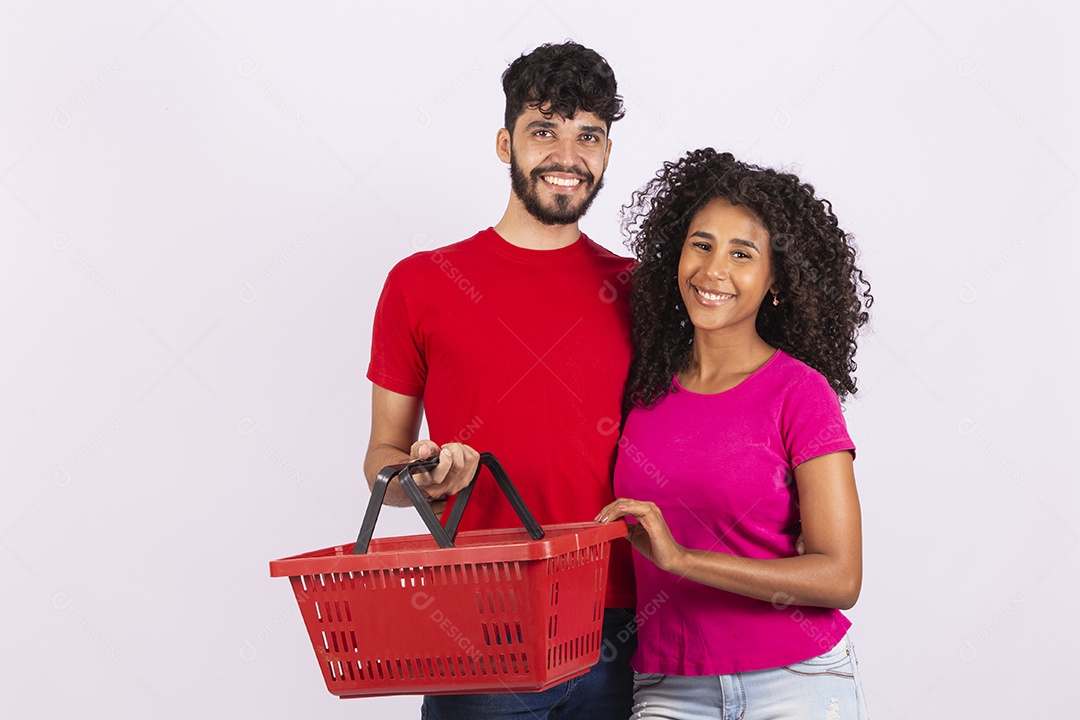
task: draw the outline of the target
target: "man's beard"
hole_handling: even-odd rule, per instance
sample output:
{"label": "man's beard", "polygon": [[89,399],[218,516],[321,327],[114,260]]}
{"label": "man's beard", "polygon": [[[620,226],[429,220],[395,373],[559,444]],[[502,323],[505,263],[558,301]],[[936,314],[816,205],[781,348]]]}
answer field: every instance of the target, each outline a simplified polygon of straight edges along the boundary
{"label": "man's beard", "polygon": [[[511,152],[510,172],[513,191],[522,202],[526,210],[540,222],[546,225],[568,225],[577,222],[587,211],[595,197],[603,186],[603,175],[597,181],[590,171],[551,165],[533,170],[530,177],[526,176],[516,162],[513,152]],[[553,172],[570,173],[580,178],[587,186],[587,193],[577,206],[572,205],[573,199],[567,195],[556,194],[553,207],[543,204],[538,193],[538,184],[542,181],[541,176]]]}

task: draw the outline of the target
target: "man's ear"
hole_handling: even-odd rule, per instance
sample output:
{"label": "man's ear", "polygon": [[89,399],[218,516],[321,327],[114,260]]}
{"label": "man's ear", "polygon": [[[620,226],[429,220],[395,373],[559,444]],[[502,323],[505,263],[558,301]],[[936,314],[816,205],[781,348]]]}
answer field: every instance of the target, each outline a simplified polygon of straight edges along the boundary
{"label": "man's ear", "polygon": [[512,139],[509,131],[504,128],[500,128],[497,133],[496,140],[496,151],[497,155],[502,162],[509,165],[511,161],[511,151]]}
{"label": "man's ear", "polygon": [[609,137],[607,141],[607,145],[605,153],[604,166],[604,170],[607,170],[610,154],[612,147],[612,142]]}

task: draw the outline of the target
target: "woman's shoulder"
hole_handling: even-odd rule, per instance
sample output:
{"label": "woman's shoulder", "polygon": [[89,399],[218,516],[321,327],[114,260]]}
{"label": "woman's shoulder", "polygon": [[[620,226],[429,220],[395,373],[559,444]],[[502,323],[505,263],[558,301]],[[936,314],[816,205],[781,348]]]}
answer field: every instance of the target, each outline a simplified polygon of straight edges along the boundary
{"label": "woman's shoulder", "polygon": [[832,396],[836,394],[823,374],[808,364],[788,354],[780,348],[769,365],[775,382],[789,392],[801,394],[806,393],[816,395],[824,392]]}

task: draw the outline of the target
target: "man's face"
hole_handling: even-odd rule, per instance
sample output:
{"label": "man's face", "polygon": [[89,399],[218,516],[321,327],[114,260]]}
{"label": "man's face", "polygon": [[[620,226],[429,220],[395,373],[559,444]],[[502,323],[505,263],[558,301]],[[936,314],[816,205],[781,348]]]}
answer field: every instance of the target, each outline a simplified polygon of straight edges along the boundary
{"label": "man's face", "polygon": [[548,119],[536,108],[527,108],[515,123],[512,137],[501,130],[500,145],[505,138],[510,162],[512,189],[529,213],[542,223],[550,225],[566,225],[574,223],[583,215],[602,186],[610,147],[605,122],[595,114],[580,111],[570,120],[554,114]]}

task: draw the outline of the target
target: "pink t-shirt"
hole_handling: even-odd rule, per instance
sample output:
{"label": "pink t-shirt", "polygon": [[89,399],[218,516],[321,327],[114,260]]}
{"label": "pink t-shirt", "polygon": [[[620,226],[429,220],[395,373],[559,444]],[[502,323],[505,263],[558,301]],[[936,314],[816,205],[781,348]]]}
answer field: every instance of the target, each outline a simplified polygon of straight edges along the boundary
{"label": "pink t-shirt", "polygon": [[[615,496],[655,502],[661,510],[677,542],[689,548],[717,551],[748,558],[794,557],[800,511],[792,470],[804,461],[836,451],[854,450],[836,394],[821,374],[779,350],[768,362],[733,389],[713,395],[696,394],[678,386],[649,409],[635,408],[628,417],[620,443],[614,476]],[[838,610],[767,602],[716,589],[658,569],[655,564],[634,551],[639,646],[631,664],[639,672],[695,676],[742,672],[784,666],[820,655],[837,644],[851,624]]]}

